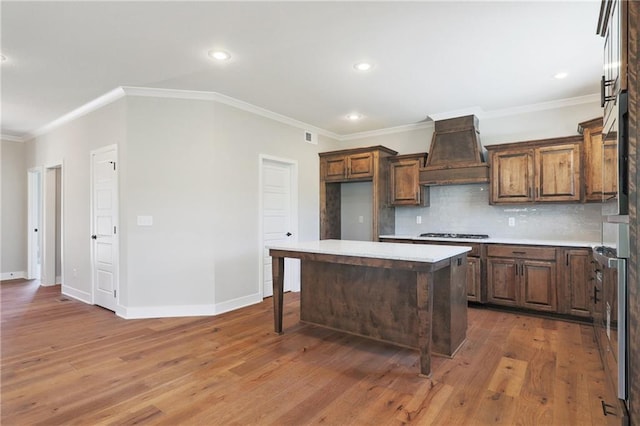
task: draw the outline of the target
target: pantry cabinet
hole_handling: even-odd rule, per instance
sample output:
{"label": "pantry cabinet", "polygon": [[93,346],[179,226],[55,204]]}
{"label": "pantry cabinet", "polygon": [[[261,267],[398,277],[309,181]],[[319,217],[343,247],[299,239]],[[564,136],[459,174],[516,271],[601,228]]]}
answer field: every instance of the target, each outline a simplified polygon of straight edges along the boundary
{"label": "pantry cabinet", "polygon": [[419,185],[419,171],[424,165],[427,157],[427,153],[419,153],[392,157],[389,157],[388,161],[389,165],[389,175],[390,203],[394,206],[429,206],[429,187]]}
{"label": "pantry cabinet", "polygon": [[496,304],[542,311],[557,312],[556,261],[556,248],[521,246],[501,245],[495,244],[487,247],[487,282],[488,286],[487,301]]}
{"label": "pantry cabinet", "polygon": [[490,204],[508,204],[538,202],[569,202],[581,200],[581,148],[582,136],[576,136],[497,145],[487,146],[490,156],[491,177],[490,184]]}

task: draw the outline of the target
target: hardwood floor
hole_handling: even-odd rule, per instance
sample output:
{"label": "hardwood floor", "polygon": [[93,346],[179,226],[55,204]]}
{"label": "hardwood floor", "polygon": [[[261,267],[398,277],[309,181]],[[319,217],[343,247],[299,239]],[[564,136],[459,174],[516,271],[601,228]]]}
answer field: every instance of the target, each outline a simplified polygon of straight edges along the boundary
{"label": "hardwood floor", "polygon": [[190,425],[308,424],[353,425],[369,424],[476,425],[488,424],[587,425],[605,424],[600,401],[604,393],[605,381],[591,326],[482,309],[469,309],[468,339],[454,359],[434,357],[432,380],[418,377],[418,352],[298,323],[299,295],[285,294],[284,336],[273,334],[272,300],[219,316],[125,321],[111,312],[61,296],[59,287],[39,287],[36,282],[6,281],[1,284],[2,330],[1,425],[135,424]]}

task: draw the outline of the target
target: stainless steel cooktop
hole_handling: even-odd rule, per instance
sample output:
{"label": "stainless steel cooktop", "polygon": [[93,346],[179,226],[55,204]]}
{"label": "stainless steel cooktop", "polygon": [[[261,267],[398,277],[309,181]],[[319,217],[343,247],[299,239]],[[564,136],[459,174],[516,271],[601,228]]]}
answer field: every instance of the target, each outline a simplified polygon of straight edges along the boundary
{"label": "stainless steel cooktop", "polygon": [[484,234],[468,234],[446,233],[424,233],[419,235],[421,237],[444,238],[449,238],[470,239],[488,239],[490,235]]}

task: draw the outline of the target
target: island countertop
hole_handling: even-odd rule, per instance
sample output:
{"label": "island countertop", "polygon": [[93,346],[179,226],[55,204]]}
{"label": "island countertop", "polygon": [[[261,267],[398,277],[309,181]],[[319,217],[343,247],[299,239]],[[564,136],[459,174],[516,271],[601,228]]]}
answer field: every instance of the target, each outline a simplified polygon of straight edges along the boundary
{"label": "island countertop", "polygon": [[333,255],[362,257],[393,260],[434,263],[468,252],[472,249],[464,246],[428,245],[413,245],[401,243],[343,240],[317,240],[319,241],[296,242],[268,245],[268,249]]}

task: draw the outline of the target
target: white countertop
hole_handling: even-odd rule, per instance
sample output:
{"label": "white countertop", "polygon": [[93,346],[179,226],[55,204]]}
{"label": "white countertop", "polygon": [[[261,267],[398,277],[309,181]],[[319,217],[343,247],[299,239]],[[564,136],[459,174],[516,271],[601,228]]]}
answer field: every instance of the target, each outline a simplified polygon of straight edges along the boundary
{"label": "white countertop", "polygon": [[318,241],[283,243],[276,245],[267,245],[267,249],[286,250],[313,253],[361,257],[434,263],[443,260],[468,252],[472,248],[461,246],[431,245],[414,245],[402,243],[388,243],[365,241],[339,240],[320,240]]}
{"label": "white countertop", "polygon": [[420,237],[409,235],[381,235],[380,238],[386,238],[401,239],[421,241],[435,241],[444,242],[448,241],[458,243],[477,243],[500,244],[531,245],[570,247],[587,247],[591,248],[602,244],[600,242],[590,241],[577,241],[555,240],[529,239],[525,239],[505,238],[501,237],[481,239],[447,238]]}

